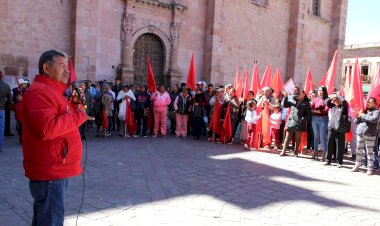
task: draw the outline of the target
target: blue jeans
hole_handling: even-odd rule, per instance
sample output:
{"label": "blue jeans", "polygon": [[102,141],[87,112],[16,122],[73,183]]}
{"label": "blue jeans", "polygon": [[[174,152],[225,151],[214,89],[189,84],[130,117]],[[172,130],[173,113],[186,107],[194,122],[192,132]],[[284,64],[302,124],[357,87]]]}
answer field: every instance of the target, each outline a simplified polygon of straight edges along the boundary
{"label": "blue jeans", "polygon": [[32,226],[41,226],[45,225],[54,226],[63,226],[64,218],[64,199],[68,184],[68,179],[61,179],[63,180],[51,181],[29,181],[29,186],[31,194],[34,200],[33,207],[33,215]]}
{"label": "blue jeans", "polygon": [[4,142],[4,137],[5,121],[5,110],[0,110],[0,149],[2,149]]}
{"label": "blue jeans", "polygon": [[374,151],[373,152],[374,154],[373,169],[377,170],[378,168],[379,170],[379,156],[378,158],[379,144],[380,138],[377,138],[376,143],[374,147]]}
{"label": "blue jeans", "polygon": [[314,151],[318,151],[318,147],[319,143],[321,143],[324,155],[325,154],[327,153],[327,141],[328,127],[327,129],[328,121],[328,116],[314,116],[313,114],[312,119],[312,125],[314,137]]}

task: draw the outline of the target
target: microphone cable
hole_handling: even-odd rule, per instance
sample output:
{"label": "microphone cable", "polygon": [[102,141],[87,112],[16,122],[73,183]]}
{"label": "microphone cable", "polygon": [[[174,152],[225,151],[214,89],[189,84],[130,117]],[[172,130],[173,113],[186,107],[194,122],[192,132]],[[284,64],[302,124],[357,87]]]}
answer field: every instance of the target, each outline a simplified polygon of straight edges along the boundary
{"label": "microphone cable", "polygon": [[[78,211],[76,219],[76,224],[74,225],[78,226],[78,221],[81,210],[83,206],[84,201],[85,189],[85,173],[87,164],[88,150],[88,145],[87,138],[85,138],[85,158],[83,170],[82,177],[83,188],[82,191],[81,203]],[[88,123],[88,121],[86,121],[85,126],[85,134],[86,136],[86,131]]]}

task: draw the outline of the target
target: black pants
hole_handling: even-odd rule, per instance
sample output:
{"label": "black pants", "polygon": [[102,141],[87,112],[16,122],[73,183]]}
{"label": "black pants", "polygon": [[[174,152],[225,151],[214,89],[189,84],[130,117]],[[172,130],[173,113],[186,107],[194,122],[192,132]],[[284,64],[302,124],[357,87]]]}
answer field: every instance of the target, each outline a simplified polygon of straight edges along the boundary
{"label": "black pants", "polygon": [[318,147],[314,147],[314,136],[311,120],[307,122],[307,149],[318,150]]}
{"label": "black pants", "polygon": [[171,134],[175,134],[176,123],[175,122],[175,114],[174,110],[170,110],[169,112],[170,124],[170,130]]}
{"label": "black pants", "polygon": [[5,107],[5,120],[4,135],[7,136],[8,134],[8,137],[11,133],[10,124],[10,109],[8,104],[6,104]]}
{"label": "black pants", "polygon": [[201,134],[202,134],[203,124],[203,118],[201,117],[195,117],[193,118],[194,122],[193,120],[194,126],[194,131],[193,133],[194,137],[199,138],[200,138]]}
{"label": "black pants", "polygon": [[285,135],[284,129],[285,127],[286,121],[282,121],[281,126],[280,124],[279,139],[279,143],[283,144],[281,143],[283,142]]}
{"label": "black pants", "polygon": [[[135,118],[137,122],[137,128],[136,135],[140,135],[141,132],[142,136],[146,136],[147,124],[147,117],[144,117],[144,109],[136,109],[135,112]],[[142,132],[141,129],[141,121],[143,125],[142,126]]]}
{"label": "black pants", "polygon": [[328,162],[331,162],[332,158],[332,156],[337,150],[337,154],[336,158],[339,164],[343,164],[343,157],[345,145],[345,133],[341,133],[334,130],[329,129],[328,134],[328,149],[327,158]]}
{"label": "black pants", "polygon": [[18,134],[19,138],[19,142],[22,143],[22,123],[19,121],[17,121],[16,127]]}
{"label": "black pants", "polygon": [[120,127],[120,120],[118,116],[120,108],[118,103],[116,102],[114,105],[114,112],[112,118],[112,130],[116,130],[119,131]]}

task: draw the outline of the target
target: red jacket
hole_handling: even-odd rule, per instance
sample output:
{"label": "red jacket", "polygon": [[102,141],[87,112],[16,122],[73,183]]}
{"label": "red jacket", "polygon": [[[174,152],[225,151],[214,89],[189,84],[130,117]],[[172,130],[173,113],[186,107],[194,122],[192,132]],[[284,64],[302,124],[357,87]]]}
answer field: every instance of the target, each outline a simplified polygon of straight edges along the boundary
{"label": "red jacket", "polygon": [[34,81],[27,92],[23,96],[23,113],[23,133],[22,133],[25,176],[32,180],[56,180],[80,175],[82,170],[81,166],[82,148],[82,144],[78,127],[86,121],[86,115],[81,111],[73,108],[63,95],[67,87],[62,83],[54,80],[44,75],[37,75]]}

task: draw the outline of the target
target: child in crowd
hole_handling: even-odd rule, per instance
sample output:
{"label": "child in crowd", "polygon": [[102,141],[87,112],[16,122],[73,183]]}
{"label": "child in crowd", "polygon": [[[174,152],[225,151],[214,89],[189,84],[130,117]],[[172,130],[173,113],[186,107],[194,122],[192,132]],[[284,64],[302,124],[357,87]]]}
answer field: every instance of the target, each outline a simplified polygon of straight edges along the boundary
{"label": "child in crowd", "polygon": [[270,117],[271,131],[271,139],[274,139],[275,145],[274,144],[274,149],[278,149],[280,145],[280,136],[279,138],[280,132],[280,127],[282,123],[281,105],[275,104],[273,107],[274,112],[272,113]]}
{"label": "child in crowd", "polygon": [[257,149],[254,147],[256,130],[256,122],[258,118],[256,110],[257,104],[256,100],[254,100],[254,99],[247,102],[247,109],[246,113],[245,120],[247,123],[247,130],[248,134],[246,143],[243,147],[252,151]]}
{"label": "child in crowd", "polygon": [[17,93],[15,107],[15,118],[17,123],[16,124],[16,128],[18,133],[19,139],[19,143],[22,144],[22,95],[21,93]]}

